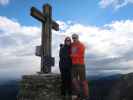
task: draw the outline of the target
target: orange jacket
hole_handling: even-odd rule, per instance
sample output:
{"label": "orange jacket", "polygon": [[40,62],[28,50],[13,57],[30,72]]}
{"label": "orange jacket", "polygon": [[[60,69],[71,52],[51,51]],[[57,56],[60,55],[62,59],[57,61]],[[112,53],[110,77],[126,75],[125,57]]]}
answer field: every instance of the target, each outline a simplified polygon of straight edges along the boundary
{"label": "orange jacket", "polygon": [[82,43],[78,41],[79,42],[73,43],[72,42],[71,49],[71,54],[72,64],[84,64],[84,59],[85,47]]}

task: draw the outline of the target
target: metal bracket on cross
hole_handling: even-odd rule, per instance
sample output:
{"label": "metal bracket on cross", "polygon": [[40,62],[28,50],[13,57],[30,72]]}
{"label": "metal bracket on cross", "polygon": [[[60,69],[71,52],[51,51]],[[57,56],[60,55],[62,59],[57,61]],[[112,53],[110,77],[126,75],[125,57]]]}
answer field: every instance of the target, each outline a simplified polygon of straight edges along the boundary
{"label": "metal bracket on cross", "polygon": [[43,59],[43,64],[50,67],[50,66],[54,66],[55,62],[55,58],[53,57],[48,56],[44,56]]}
{"label": "metal bracket on cross", "polygon": [[41,51],[42,53],[41,46],[36,46],[36,48],[35,55],[41,57]]}

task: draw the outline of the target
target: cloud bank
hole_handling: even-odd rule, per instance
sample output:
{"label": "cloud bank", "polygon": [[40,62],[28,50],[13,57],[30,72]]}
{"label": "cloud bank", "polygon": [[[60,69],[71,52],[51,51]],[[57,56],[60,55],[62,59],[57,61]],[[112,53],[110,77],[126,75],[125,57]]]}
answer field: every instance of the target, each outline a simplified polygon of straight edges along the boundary
{"label": "cloud bank", "polygon": [[[74,23],[70,21],[66,22],[60,21],[57,22],[60,24],[60,30],[59,32],[53,31],[52,42],[52,55],[56,58],[56,62],[55,67],[53,67],[52,71],[57,73],[59,72],[58,65],[59,58],[58,56],[59,48],[59,44],[64,42],[63,41],[66,36],[71,36],[72,33],[76,33],[80,35],[80,40],[85,44],[86,48],[85,60],[86,62],[86,69],[87,75],[97,75],[106,74],[125,73],[132,72],[133,70],[133,50],[132,52],[133,46],[133,20],[123,20],[119,21],[114,21],[111,23],[104,25],[100,27],[87,25],[83,25],[79,23]],[[12,20],[6,17],[2,16],[0,16],[0,59],[1,57],[0,64],[0,70],[1,68],[0,77],[2,74],[9,75],[10,78],[12,74],[13,75],[16,76],[18,75],[35,73],[40,70],[40,58],[35,56],[34,54],[35,50],[35,46],[40,45],[41,30],[40,27],[32,26],[26,26],[22,25],[18,22]]]}

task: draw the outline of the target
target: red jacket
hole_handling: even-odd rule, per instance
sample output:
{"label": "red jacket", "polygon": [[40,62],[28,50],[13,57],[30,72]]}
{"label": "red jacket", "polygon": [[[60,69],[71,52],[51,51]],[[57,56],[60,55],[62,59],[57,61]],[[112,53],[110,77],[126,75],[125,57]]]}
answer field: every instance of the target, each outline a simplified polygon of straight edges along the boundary
{"label": "red jacket", "polygon": [[84,60],[85,47],[82,43],[78,41],[79,42],[73,43],[72,42],[71,49],[71,54],[72,64],[84,64],[85,63]]}

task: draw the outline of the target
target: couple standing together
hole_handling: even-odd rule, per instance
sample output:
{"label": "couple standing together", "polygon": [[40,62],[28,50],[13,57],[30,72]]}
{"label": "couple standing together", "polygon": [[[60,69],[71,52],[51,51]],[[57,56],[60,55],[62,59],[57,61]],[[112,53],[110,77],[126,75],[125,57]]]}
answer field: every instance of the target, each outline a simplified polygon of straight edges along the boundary
{"label": "couple standing together", "polygon": [[85,65],[84,58],[85,48],[84,44],[79,41],[79,36],[77,34],[73,34],[72,37],[73,42],[71,42],[71,38],[70,37],[66,37],[64,41],[64,44],[61,44],[60,47],[59,58],[60,56],[59,66],[61,74],[62,84],[61,88],[61,92],[65,100],[67,98],[65,97],[70,97],[66,100],[73,100],[71,99],[78,100],[88,100],[88,83],[85,76],[86,76],[85,71]]}

